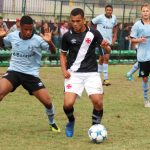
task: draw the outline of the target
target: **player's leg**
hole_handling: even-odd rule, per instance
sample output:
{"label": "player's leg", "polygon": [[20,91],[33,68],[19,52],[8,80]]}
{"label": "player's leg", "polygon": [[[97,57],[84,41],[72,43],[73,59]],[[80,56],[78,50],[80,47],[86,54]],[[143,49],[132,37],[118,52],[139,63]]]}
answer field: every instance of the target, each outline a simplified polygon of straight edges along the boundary
{"label": "player's leg", "polygon": [[148,81],[149,71],[150,66],[148,62],[139,62],[139,70],[140,68],[139,72],[139,76],[142,77],[142,86],[144,101],[144,106],[146,107],[150,107],[150,103],[148,99],[149,99],[148,95],[149,87]]}
{"label": "player's leg", "polygon": [[74,115],[74,106],[73,108],[76,98],[77,98],[77,94],[69,92],[66,92],[64,95],[64,102],[63,109],[68,119],[68,123],[66,125],[66,130],[65,128],[66,136],[68,137],[72,137],[74,133],[75,118]]}
{"label": "player's leg", "polygon": [[3,98],[10,92],[14,91],[20,84],[18,81],[18,77],[16,72],[10,71],[9,71],[5,73],[0,80],[0,100],[1,102]]}
{"label": "player's leg", "polygon": [[109,86],[110,85],[111,85],[110,81],[108,79],[108,63],[110,54],[105,54],[104,56],[103,69],[104,78],[103,85]]}
{"label": "player's leg", "polygon": [[95,124],[100,124],[103,116],[103,95],[101,94],[93,94],[89,96],[92,102],[93,106],[92,118],[92,122],[93,126]]}
{"label": "player's leg", "polygon": [[11,82],[4,78],[3,78],[1,79],[0,80],[0,101],[2,101],[5,96],[10,92],[12,91],[13,87],[11,83]]}
{"label": "player's leg", "polygon": [[132,75],[136,72],[139,68],[138,62],[137,61],[126,75],[128,79],[128,80],[132,81],[133,79]]}
{"label": "player's leg", "polygon": [[68,137],[72,137],[74,133],[75,118],[73,112],[74,114],[74,106],[73,108],[76,98],[78,97],[76,96],[81,96],[82,93],[84,88],[83,85],[83,81],[81,75],[80,77],[80,73],[74,73],[70,72],[71,76],[69,79],[65,79],[64,83],[65,85],[64,90],[65,88],[64,100],[64,104],[63,108],[66,115],[68,119],[68,122],[66,126],[65,133],[66,131],[66,136]]}
{"label": "player's leg", "polygon": [[56,125],[54,117],[55,113],[53,103],[52,105],[52,101],[48,93],[48,90],[45,88],[41,88],[43,89],[40,89],[31,93],[45,106],[46,114],[47,114],[50,127],[51,130],[55,132],[60,132],[60,128]]}
{"label": "player's leg", "polygon": [[28,91],[30,95],[34,95],[45,107],[46,113],[47,114],[50,127],[51,130],[55,132],[60,132],[60,130],[58,126],[56,125],[54,117],[54,106],[52,105],[52,101],[49,95],[48,91],[45,87],[41,80],[37,77],[35,77],[31,75],[21,74],[20,77],[22,82],[22,86]]}
{"label": "player's leg", "polygon": [[101,121],[103,114],[103,90],[102,83],[100,77],[97,73],[89,73],[89,77],[88,75],[85,83],[85,88],[88,95],[91,100],[93,105],[92,120],[92,124],[100,124],[101,122]]}

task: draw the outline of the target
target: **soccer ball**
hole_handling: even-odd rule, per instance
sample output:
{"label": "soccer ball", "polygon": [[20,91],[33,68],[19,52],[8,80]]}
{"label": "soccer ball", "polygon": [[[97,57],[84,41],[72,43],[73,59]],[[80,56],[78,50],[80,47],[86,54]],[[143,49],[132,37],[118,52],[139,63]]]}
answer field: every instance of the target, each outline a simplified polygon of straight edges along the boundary
{"label": "soccer ball", "polygon": [[105,127],[103,125],[99,124],[94,124],[96,125],[93,125],[89,128],[88,133],[88,135],[91,141],[95,143],[101,143],[106,140],[107,136],[107,131]]}

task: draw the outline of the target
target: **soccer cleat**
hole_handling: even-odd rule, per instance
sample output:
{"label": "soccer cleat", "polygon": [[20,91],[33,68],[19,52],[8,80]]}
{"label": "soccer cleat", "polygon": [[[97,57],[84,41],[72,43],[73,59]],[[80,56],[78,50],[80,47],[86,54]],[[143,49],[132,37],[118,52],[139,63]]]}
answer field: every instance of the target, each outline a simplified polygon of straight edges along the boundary
{"label": "soccer cleat", "polygon": [[59,127],[54,123],[55,124],[50,124],[50,130],[53,132],[61,132]]}
{"label": "soccer cleat", "polygon": [[145,100],[144,103],[144,107],[150,107],[150,102],[147,100]]}
{"label": "soccer cleat", "polygon": [[103,85],[108,86],[112,85],[111,84],[109,80],[108,79],[103,81]]}
{"label": "soccer cleat", "polygon": [[72,137],[74,133],[74,127],[75,121],[71,122],[68,122],[66,126],[65,132],[67,137]]}
{"label": "soccer cleat", "polygon": [[133,78],[131,74],[130,76],[127,72],[126,76],[129,81],[133,81]]}

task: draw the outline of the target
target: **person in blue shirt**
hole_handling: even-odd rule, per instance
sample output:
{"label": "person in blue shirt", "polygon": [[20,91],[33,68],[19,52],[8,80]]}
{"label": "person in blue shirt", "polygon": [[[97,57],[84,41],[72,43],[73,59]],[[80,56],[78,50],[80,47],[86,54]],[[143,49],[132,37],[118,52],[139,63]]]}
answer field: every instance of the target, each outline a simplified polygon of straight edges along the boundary
{"label": "person in blue shirt", "polygon": [[134,24],[132,28],[130,38],[131,36],[131,42],[134,44],[138,44],[137,51],[137,60],[139,64],[139,76],[142,77],[142,85],[144,101],[144,106],[146,107],[150,107],[150,103],[148,99],[148,90],[149,92],[148,78],[150,71],[150,8],[149,4],[145,3],[147,4],[142,5],[141,8],[141,16],[142,16],[140,20],[139,20]]}
{"label": "person in blue shirt", "polygon": [[50,129],[55,132],[60,132],[59,128],[56,124],[54,118],[54,107],[52,103],[52,101],[49,95],[47,90],[42,82],[39,77],[39,73],[40,63],[42,55],[41,53],[43,49],[46,50],[51,50],[51,52],[55,52],[56,50],[55,45],[52,43],[51,38],[51,33],[49,32],[46,33],[41,37],[33,33],[33,19],[29,16],[23,16],[20,21],[20,31],[15,31],[8,34],[7,36],[3,38],[3,42],[6,48],[7,47],[12,47],[12,53],[10,61],[10,65],[7,70],[7,71],[2,77],[2,79],[0,79],[0,101],[2,101],[5,96],[9,93],[15,91],[17,87],[21,86],[28,91],[30,95],[34,95],[45,107],[49,122],[50,126]]}
{"label": "person in blue shirt", "polygon": [[[105,14],[102,14],[97,16],[91,20],[91,24],[96,25],[96,29],[101,33],[103,38],[108,41],[111,46],[114,46],[114,44],[117,38],[117,20],[116,16],[111,13],[113,13],[113,9],[112,5],[106,5],[105,8]],[[111,84],[109,80],[108,73],[108,66],[109,58],[110,54],[106,53],[103,49],[100,49],[99,61],[98,68],[99,73],[103,73],[103,85],[110,86],[108,85],[112,85]]]}

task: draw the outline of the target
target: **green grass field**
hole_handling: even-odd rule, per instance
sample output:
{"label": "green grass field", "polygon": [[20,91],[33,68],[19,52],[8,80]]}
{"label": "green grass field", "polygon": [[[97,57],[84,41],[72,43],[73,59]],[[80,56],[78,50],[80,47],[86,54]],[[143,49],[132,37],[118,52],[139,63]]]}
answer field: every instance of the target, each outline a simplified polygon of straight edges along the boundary
{"label": "green grass field", "polygon": [[[104,114],[102,124],[107,128],[108,132],[108,139],[104,143],[98,144],[93,144],[89,139],[87,133],[88,130],[91,125],[91,118],[92,106],[85,92],[80,99],[76,101],[75,110],[76,122],[75,129],[75,133],[73,138],[67,138],[65,135],[64,130],[67,119],[64,113],[62,108],[63,104],[63,77],[61,71],[59,67],[55,68],[55,67],[46,68],[46,67],[41,68],[41,77],[47,87],[55,105],[56,111],[56,119],[61,129],[61,134],[53,133],[49,131],[47,117],[43,106],[33,96],[29,96],[27,92],[21,87],[17,88],[16,92],[10,94],[4,98],[0,105],[0,150],[150,150],[150,108],[144,108],[143,101],[141,86],[141,79],[138,78],[136,73],[134,76],[135,81],[127,81],[124,75],[132,67],[129,65],[113,65],[109,67],[109,75],[111,79],[112,85],[108,87],[104,87]],[[0,68],[0,72],[5,72],[7,68]]]}

